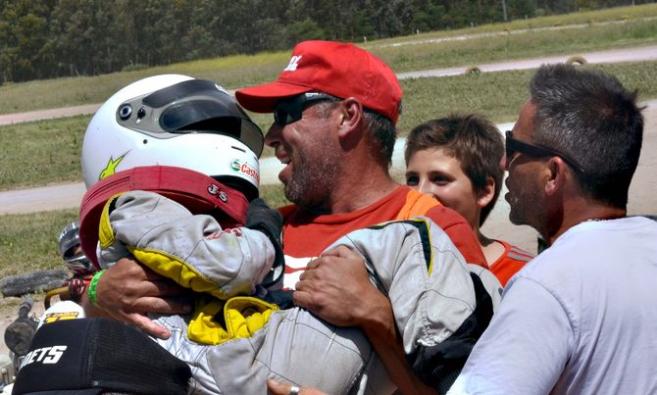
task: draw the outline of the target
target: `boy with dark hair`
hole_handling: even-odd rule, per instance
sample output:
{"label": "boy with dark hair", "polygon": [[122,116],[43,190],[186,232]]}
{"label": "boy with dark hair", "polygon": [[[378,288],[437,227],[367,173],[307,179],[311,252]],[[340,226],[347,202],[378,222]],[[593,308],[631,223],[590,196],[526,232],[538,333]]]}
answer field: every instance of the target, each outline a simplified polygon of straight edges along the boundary
{"label": "boy with dark hair", "polygon": [[501,164],[504,154],[504,143],[498,130],[489,120],[474,114],[467,115],[451,115],[447,117],[428,121],[415,127],[407,138],[405,157],[407,167],[406,174],[406,184],[422,192],[431,194],[444,204],[460,213],[468,222],[476,234],[490,269],[498,278],[503,285],[534,256],[506,241],[490,239],[481,233],[481,227],[492,210],[500,193],[504,171]]}

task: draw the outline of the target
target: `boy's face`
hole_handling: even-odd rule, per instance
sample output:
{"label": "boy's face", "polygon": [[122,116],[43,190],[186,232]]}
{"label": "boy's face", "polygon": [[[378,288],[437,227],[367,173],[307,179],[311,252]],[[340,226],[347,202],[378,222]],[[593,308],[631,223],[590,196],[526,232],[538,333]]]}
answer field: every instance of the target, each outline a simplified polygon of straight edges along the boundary
{"label": "boy's face", "polygon": [[409,159],[406,172],[406,184],[421,192],[433,195],[444,205],[460,213],[474,229],[478,224],[478,220],[481,209],[478,204],[477,195],[470,180],[463,171],[459,161],[442,148],[432,148],[415,152]]}

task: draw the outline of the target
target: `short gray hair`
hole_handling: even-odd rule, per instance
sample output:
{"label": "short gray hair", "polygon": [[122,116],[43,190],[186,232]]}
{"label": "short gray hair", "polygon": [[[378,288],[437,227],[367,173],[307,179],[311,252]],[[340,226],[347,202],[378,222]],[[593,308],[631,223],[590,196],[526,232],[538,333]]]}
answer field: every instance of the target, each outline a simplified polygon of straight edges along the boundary
{"label": "short gray hair", "polygon": [[394,123],[386,117],[378,113],[368,109],[364,109],[364,118],[367,128],[370,132],[374,142],[378,145],[378,159],[380,163],[385,164],[390,168],[395,143],[397,135]]}
{"label": "short gray hair", "polygon": [[582,190],[593,199],[621,208],[626,207],[630,182],[637,166],[642,143],[643,119],[636,102],[636,92],[628,92],[615,77],[598,71],[562,64],[541,66],[530,82],[531,101],[536,107],[534,142],[558,150],[577,162],[582,171],[575,173]]}
{"label": "short gray hair", "polygon": [[[397,135],[396,127],[392,121],[386,117],[370,109],[364,108],[363,117],[364,123],[371,136],[374,143],[378,145],[377,150],[378,154],[377,159],[381,163],[390,166],[392,162],[392,156]],[[326,100],[315,105],[320,116],[326,117],[331,109],[338,103]]]}

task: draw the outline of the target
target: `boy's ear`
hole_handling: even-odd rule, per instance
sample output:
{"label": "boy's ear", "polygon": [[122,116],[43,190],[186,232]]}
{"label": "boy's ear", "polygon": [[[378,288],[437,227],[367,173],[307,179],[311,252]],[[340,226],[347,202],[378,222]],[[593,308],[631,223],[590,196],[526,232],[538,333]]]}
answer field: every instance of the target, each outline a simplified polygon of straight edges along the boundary
{"label": "boy's ear", "polygon": [[495,180],[489,176],[486,180],[486,184],[483,189],[480,190],[477,194],[476,202],[478,207],[483,208],[490,204],[494,197],[495,193]]}

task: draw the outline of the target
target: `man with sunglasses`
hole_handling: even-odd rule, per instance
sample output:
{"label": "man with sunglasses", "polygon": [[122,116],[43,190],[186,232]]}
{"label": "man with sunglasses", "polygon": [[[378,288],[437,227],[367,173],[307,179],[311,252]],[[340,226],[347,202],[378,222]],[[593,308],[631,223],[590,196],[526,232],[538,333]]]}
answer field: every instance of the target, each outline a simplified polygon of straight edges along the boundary
{"label": "man with sunglasses", "polygon": [[[388,299],[369,283],[361,257],[347,249],[336,250],[317,258],[331,243],[353,230],[393,220],[401,220],[420,215],[428,216],[445,231],[467,261],[485,267],[485,260],[474,234],[463,217],[428,195],[424,195],[394,181],[389,171],[396,134],[395,126],[401,109],[402,90],[392,70],[379,59],[368,52],[350,44],[322,41],[305,41],[295,47],[289,64],[274,82],[238,90],[235,97],[243,107],[254,112],[273,113],[274,122],[265,138],[265,143],[274,148],[276,156],[285,166],[278,176],[285,186],[285,195],[294,204],[281,209],[284,215],[283,244],[286,257],[285,286],[298,290],[294,295],[295,302],[334,324],[341,326],[358,326],[364,331],[383,360],[394,361],[401,369],[387,369],[399,387],[409,388],[408,392],[417,393],[417,388],[411,389],[417,382],[404,363],[404,351],[396,342],[396,331]],[[464,343],[470,344],[477,334]]]}
{"label": "man with sunglasses", "polygon": [[531,98],[524,104],[514,129],[506,135],[506,164],[509,174],[507,181],[511,222],[533,226],[549,244],[549,248],[525,266],[505,288],[502,302],[489,327],[480,339],[450,393],[559,394],[644,394],[657,392],[657,372],[653,366],[657,356],[657,308],[657,222],[645,217],[626,217],[626,208],[630,183],[638,162],[642,143],[643,119],[635,101],[637,93],[630,93],[613,77],[600,72],[563,65],[548,65],[540,68],[530,83]]}
{"label": "man with sunglasses", "polygon": [[285,196],[295,204],[282,208],[286,223],[283,232],[285,253],[288,258],[285,285],[292,289],[305,268],[308,258],[317,256],[331,243],[350,231],[382,222],[431,213],[433,218],[450,236],[468,262],[485,265],[483,256],[474,236],[462,217],[427,195],[422,195],[394,181],[388,173],[396,136],[395,125],[400,114],[402,91],[392,70],[379,59],[368,52],[350,44],[324,41],[306,41],[295,46],[290,63],[274,82],[238,90],[235,97],[243,107],[254,112],[273,113],[274,121],[265,138],[265,143],[273,148],[278,159],[285,165],[279,176],[285,187]]}

